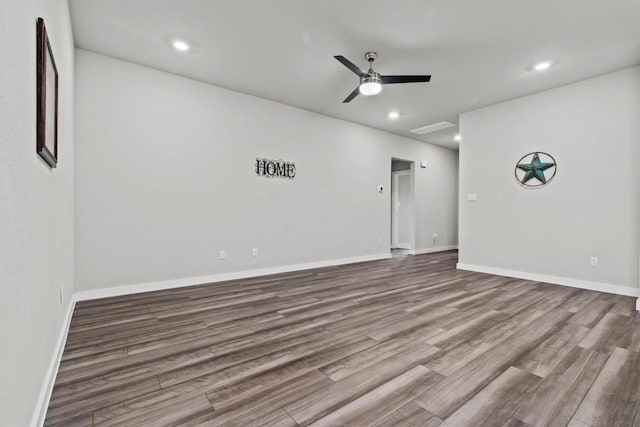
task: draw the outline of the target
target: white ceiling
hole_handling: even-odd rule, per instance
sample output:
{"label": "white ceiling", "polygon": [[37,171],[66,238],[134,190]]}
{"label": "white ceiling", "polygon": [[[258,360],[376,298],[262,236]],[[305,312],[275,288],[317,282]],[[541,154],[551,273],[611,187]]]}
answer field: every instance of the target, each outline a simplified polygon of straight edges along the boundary
{"label": "white ceiling", "polygon": [[[640,0],[367,0],[70,0],[75,41],[79,47],[298,107],[417,139],[456,148],[453,138],[456,128],[424,136],[412,135],[408,130],[444,120],[457,123],[459,113],[615,70],[640,64]],[[365,69],[364,53],[370,50],[379,52],[374,69],[383,74],[433,74],[430,83],[385,86],[380,95],[369,97],[359,96],[348,105],[341,102],[358,84],[358,78],[332,57],[340,53]],[[193,46],[189,52],[179,53],[170,44],[176,38],[185,40]],[[531,71],[531,65],[542,60],[552,60],[555,64],[545,72]],[[401,113],[397,121],[386,118],[391,109]]]}

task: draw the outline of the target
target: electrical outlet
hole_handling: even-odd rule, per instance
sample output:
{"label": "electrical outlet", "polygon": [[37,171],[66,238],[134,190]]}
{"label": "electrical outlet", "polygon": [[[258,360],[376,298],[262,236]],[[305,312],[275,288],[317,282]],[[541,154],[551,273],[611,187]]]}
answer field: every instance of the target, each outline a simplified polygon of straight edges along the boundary
{"label": "electrical outlet", "polygon": [[258,249],[257,247],[253,247],[252,250],[252,256],[254,257],[258,256]]}
{"label": "electrical outlet", "polygon": [[226,259],[226,251],[224,250],[220,250],[219,253],[219,259],[222,260]]}
{"label": "electrical outlet", "polygon": [[433,236],[433,241],[434,245],[436,244],[438,236],[437,233],[434,233]]}
{"label": "electrical outlet", "polygon": [[63,304],[64,298],[64,291],[62,286],[60,286],[59,289],[59,298],[60,304]]}
{"label": "electrical outlet", "polygon": [[377,240],[378,245],[382,245],[382,240],[383,239],[379,238]]}
{"label": "electrical outlet", "polygon": [[590,256],[590,266],[594,268],[598,267],[598,257],[596,257],[592,256],[591,258]]}

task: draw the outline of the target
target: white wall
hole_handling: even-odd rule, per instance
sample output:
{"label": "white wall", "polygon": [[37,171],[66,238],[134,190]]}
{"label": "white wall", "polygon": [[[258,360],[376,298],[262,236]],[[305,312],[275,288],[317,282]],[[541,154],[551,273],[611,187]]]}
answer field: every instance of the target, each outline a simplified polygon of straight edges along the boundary
{"label": "white wall", "polygon": [[[76,53],[76,159],[76,278],[79,291],[327,260],[388,253],[390,229],[390,170],[392,157],[429,161],[430,167],[417,172],[419,249],[432,246],[430,235],[436,232],[442,237],[441,244],[457,244],[457,152],[394,135],[88,52],[79,49]],[[297,174],[294,180],[261,178],[253,172],[256,156],[296,162]],[[219,261],[218,250],[227,251],[227,260]],[[251,247],[259,248],[259,257],[251,256]],[[383,195],[375,191],[378,184],[386,187]]]}
{"label": "white wall", "polygon": [[[637,295],[639,250],[640,177],[638,165],[640,141],[640,67],[635,67],[463,114],[460,118],[462,140],[460,148],[460,263],[469,265],[548,275],[600,284],[601,288]],[[521,187],[514,178],[514,166],[520,157],[532,151],[544,151],[554,156],[557,162],[557,174],[546,187],[533,190]],[[466,193],[478,193],[478,202],[465,202]],[[599,257],[599,268],[590,268],[589,256]]]}
{"label": "white wall", "polygon": [[[73,42],[67,2],[63,0],[21,0],[0,2],[0,139],[0,424],[4,426],[28,426],[39,403],[39,396],[48,374],[73,290],[74,261],[73,254],[73,174],[74,170],[73,129]],[[36,20],[39,16],[45,19],[59,74],[59,161],[57,169],[51,170],[36,153]],[[64,305],[59,303],[59,289],[62,285],[65,297]]]}

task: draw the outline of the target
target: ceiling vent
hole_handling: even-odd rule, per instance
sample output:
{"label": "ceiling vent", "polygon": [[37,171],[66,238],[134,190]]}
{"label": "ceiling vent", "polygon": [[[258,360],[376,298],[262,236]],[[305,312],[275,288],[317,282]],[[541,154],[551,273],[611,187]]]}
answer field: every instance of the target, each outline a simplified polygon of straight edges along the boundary
{"label": "ceiling vent", "polygon": [[441,122],[426,126],[410,130],[410,132],[416,134],[421,135],[438,131],[444,129],[456,126],[454,124],[446,121]]}

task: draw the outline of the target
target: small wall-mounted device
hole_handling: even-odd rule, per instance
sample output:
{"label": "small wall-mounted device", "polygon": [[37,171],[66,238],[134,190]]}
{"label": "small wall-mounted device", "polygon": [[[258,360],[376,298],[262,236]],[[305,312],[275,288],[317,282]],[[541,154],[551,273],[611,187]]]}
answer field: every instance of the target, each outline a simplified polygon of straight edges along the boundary
{"label": "small wall-mounted device", "polygon": [[382,188],[384,187],[380,185],[377,187],[377,191],[380,193],[382,193],[384,188]]}
{"label": "small wall-mounted device", "polygon": [[427,161],[423,160],[420,163],[420,167],[422,168],[426,168],[427,166]]}

